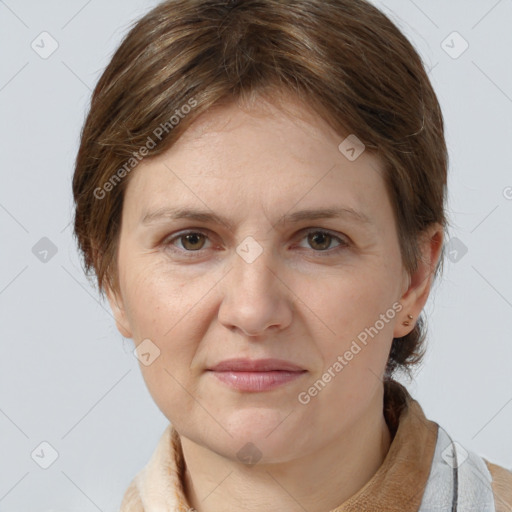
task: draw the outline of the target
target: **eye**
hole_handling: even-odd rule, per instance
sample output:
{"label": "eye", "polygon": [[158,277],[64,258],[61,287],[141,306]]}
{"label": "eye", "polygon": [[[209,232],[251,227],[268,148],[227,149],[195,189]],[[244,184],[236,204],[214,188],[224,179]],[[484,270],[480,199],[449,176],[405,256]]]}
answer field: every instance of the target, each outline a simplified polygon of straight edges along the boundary
{"label": "eye", "polygon": [[347,241],[327,231],[318,229],[314,229],[307,232],[305,238],[310,247],[314,249],[316,253],[317,252],[325,252],[329,250],[331,245],[334,241],[338,242],[338,245],[334,247],[334,250],[341,249],[349,245]]}
{"label": "eye", "polygon": [[177,248],[187,252],[193,252],[198,251],[204,248],[205,243],[208,238],[204,233],[196,231],[190,231],[179,233],[164,241],[165,246],[176,246],[175,242],[180,242],[181,247]]}

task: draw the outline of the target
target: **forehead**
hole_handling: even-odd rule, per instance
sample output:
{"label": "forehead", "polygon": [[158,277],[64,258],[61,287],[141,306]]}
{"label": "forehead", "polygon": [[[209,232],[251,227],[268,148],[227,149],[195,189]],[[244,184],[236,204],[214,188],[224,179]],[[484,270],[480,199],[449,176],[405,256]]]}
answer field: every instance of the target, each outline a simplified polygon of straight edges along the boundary
{"label": "forehead", "polygon": [[318,116],[300,103],[291,102],[283,108],[264,103],[248,108],[241,107],[233,103],[215,108],[199,117],[169,150],[156,157],[142,161],[131,176],[125,199],[131,209],[135,208],[140,219],[147,219],[161,209],[209,210],[219,215],[228,210],[277,212],[283,214],[291,209],[300,210],[327,205],[360,212],[359,217],[369,219],[378,216],[380,207],[385,206],[386,196],[381,163],[377,157],[366,150],[354,159],[347,158],[345,137],[339,135]]}

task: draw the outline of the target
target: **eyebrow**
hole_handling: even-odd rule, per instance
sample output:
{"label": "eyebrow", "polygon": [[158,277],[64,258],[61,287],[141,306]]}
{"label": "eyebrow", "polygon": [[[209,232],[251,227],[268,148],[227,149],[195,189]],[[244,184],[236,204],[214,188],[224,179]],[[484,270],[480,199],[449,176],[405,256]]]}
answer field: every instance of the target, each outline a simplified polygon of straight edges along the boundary
{"label": "eyebrow", "polygon": [[[232,230],[234,225],[226,218],[207,210],[201,210],[192,208],[180,207],[174,208],[165,207],[144,213],[141,217],[140,223],[144,225],[148,225],[164,221],[184,219],[205,223],[221,224]],[[311,209],[302,210],[283,215],[276,224],[292,224],[307,220],[332,219],[339,219],[346,218],[364,226],[373,226],[374,222],[365,214],[352,208],[329,207],[331,208]]]}

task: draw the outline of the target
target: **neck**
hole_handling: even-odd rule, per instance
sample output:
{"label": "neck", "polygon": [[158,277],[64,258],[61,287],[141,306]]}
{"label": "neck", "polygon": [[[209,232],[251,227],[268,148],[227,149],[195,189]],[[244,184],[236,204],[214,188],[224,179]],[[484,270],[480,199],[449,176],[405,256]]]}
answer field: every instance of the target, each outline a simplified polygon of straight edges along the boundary
{"label": "neck", "polygon": [[281,463],[255,465],[250,467],[222,456],[181,436],[182,447],[186,468],[184,482],[185,493],[190,505],[198,512],[243,511],[279,510],[285,512],[294,512],[305,509],[311,512],[324,512],[338,507],[366,484],[382,464],[391,443],[391,436],[382,412],[382,394],[363,417],[349,429],[341,431],[335,442],[324,445],[313,454]]}

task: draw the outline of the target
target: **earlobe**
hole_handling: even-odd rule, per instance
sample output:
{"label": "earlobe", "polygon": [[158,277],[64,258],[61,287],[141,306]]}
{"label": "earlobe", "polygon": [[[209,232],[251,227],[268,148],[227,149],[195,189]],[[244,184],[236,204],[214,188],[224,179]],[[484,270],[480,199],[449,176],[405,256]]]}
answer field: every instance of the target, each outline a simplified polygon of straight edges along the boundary
{"label": "earlobe", "polygon": [[112,290],[107,284],[105,287],[105,292],[111,308],[116,324],[118,330],[123,337],[127,338],[131,338],[133,337],[126,314],[123,302],[120,294]]}
{"label": "earlobe", "polygon": [[421,256],[416,271],[411,275],[405,275],[405,279],[408,279],[409,284],[406,288],[400,300],[402,307],[401,314],[395,326],[394,335],[395,338],[402,337],[409,333],[414,327],[415,321],[419,316],[429,296],[433,281],[436,267],[442,252],[443,238],[443,228],[437,223],[428,228],[421,236],[420,243]]}

